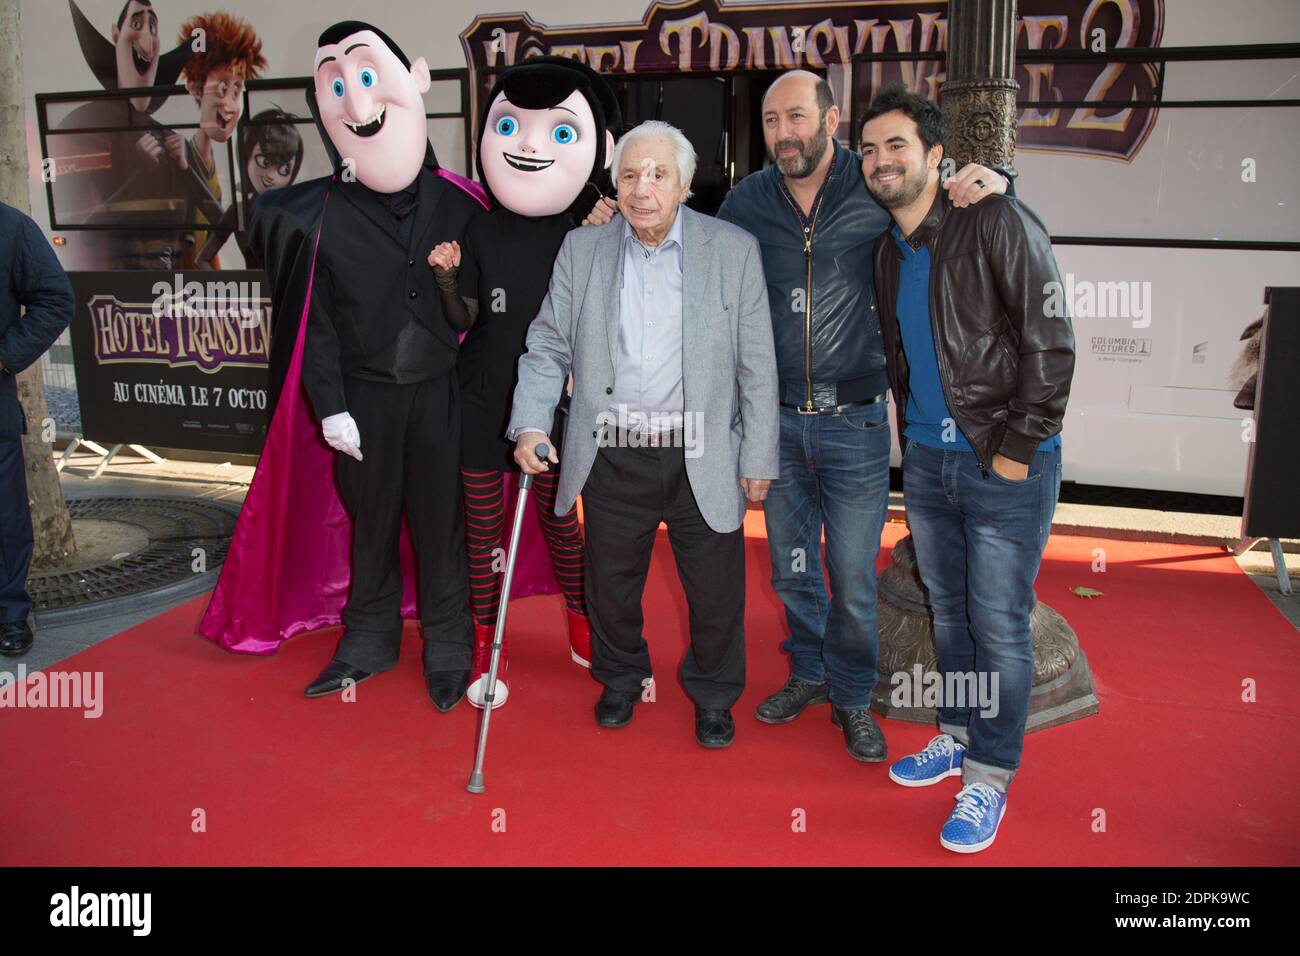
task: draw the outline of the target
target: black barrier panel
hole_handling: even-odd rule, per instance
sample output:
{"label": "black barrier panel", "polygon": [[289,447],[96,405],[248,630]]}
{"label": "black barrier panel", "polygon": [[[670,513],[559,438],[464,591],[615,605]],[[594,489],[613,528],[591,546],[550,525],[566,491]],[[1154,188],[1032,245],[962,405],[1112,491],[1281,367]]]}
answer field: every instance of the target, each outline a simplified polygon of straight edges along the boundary
{"label": "black barrier panel", "polygon": [[1300,288],[1268,288],[1265,293],[1267,308],[1262,327],[1258,382],[1254,402],[1254,429],[1247,472],[1242,531],[1244,537],[1292,538],[1300,536],[1300,456],[1296,439],[1300,431],[1300,404],[1297,400],[1296,370],[1300,368]]}
{"label": "black barrier panel", "polygon": [[254,271],[132,272],[69,272],[77,304],[70,330],[84,437],[103,443],[128,443],[217,452],[255,454],[261,450],[270,416],[267,389],[272,310],[263,273]]}
{"label": "black barrier panel", "polygon": [[135,108],[140,92],[94,91],[37,95],[36,103],[51,223],[54,230],[146,230],[169,236],[173,230],[201,231],[218,220],[229,199],[229,186],[234,174],[231,133],[207,131],[210,156],[204,157],[196,145],[200,124],[193,98],[183,86],[147,88],[161,104],[148,114]]}
{"label": "black barrier panel", "polygon": [[[257,266],[245,242],[253,200],[267,190],[332,174],[332,166],[306,99],[313,95],[311,76],[249,81],[244,92],[243,118],[237,130],[236,159],[239,183],[238,200],[226,210],[221,226],[212,233],[221,242],[233,232],[248,269]],[[429,140],[442,167],[473,178],[467,134],[468,86],[467,70],[431,70],[431,86],[424,96]]]}

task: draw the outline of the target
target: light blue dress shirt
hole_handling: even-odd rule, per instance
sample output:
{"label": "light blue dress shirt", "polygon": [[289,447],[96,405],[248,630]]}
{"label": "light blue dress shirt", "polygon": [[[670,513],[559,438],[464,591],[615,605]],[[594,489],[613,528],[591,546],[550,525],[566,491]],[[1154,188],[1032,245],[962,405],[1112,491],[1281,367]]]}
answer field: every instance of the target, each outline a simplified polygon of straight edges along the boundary
{"label": "light blue dress shirt", "polygon": [[610,408],[623,428],[665,431],[681,425],[684,404],[682,383],[683,247],[683,216],[679,207],[669,232],[658,246],[649,249],[638,240],[630,225],[624,219],[619,324],[619,343],[616,356],[615,383]]}

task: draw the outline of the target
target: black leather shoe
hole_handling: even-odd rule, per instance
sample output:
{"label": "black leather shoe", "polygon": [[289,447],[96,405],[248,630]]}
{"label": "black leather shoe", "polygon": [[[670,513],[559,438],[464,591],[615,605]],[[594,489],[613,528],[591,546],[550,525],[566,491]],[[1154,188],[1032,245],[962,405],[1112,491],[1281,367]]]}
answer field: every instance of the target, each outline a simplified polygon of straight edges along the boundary
{"label": "black leather shoe", "polygon": [[832,721],[835,726],[843,731],[848,752],[854,759],[864,762],[881,762],[887,758],[887,746],[883,734],[868,708],[840,708],[832,706]]}
{"label": "black leather shoe", "polygon": [[721,710],[705,709],[696,707],[695,733],[697,742],[703,747],[711,749],[720,749],[730,746],[735,737],[735,725],[730,710]]}
{"label": "black leather shoe", "polygon": [[447,712],[454,708],[465,695],[470,679],[470,670],[445,672],[444,671],[425,674],[426,688],[431,701],[439,712]]}
{"label": "black leather shoe", "polygon": [[786,685],[763,701],[755,711],[755,717],[760,721],[771,724],[783,724],[792,721],[808,706],[825,704],[829,701],[827,684],[810,682],[791,676]]}
{"label": "black leather shoe", "polygon": [[614,729],[627,726],[632,720],[634,706],[640,699],[640,693],[630,693],[606,688],[595,705],[596,722],[602,727]]}
{"label": "black leather shoe", "polygon": [[324,696],[344,690],[344,681],[351,680],[355,685],[373,676],[373,674],[337,660],[331,660],[317,678],[307,686],[305,693],[307,697],[317,697]]}
{"label": "black leather shoe", "polygon": [[0,624],[0,653],[9,656],[16,656],[24,654],[32,648],[34,641],[34,635],[29,623],[25,620]]}

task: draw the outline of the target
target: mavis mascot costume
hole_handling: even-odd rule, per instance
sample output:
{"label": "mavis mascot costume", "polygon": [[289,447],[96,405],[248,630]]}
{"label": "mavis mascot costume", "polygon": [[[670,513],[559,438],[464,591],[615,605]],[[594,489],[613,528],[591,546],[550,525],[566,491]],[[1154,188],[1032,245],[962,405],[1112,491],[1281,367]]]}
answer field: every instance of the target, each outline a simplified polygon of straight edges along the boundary
{"label": "mavis mascot costume", "polygon": [[267,272],[276,321],[271,360],[273,382],[281,366],[285,375],[262,455],[241,514],[227,561],[199,630],[231,651],[268,655],[292,635],[342,622],[345,630],[331,661],[305,691],[311,698],[337,692],[397,665],[404,618],[418,615],[423,639],[423,667],[429,697],[440,712],[454,708],[469,684],[474,634],[469,606],[459,459],[461,412],[455,368],[460,338],[442,311],[427,252],[443,241],[458,240],[487,203],[477,186],[440,168],[428,140],[423,94],[432,81],[423,57],[412,63],[388,35],[368,24],[348,20],[320,34],[308,101],[333,162],[335,175],[267,192],[254,203],[248,241]]}
{"label": "mavis mascot costume", "polygon": [[[621,131],[621,113],[611,88],[596,72],[570,57],[537,56],[503,70],[489,98],[479,126],[478,170],[496,208],[470,222],[463,241],[442,243],[429,256],[441,291],[443,311],[458,330],[466,331],[458,363],[462,402],[463,437],[460,461],[464,485],[471,602],[475,632],[473,679],[468,692],[471,703],[482,706],[501,589],[500,567],[507,508],[502,471],[515,475],[514,444],[505,438],[519,357],[523,354],[528,330],[547,293],[553,265],[563,239],[612,187],[608,174],[615,135]],[[556,580],[565,598],[571,659],[589,668],[590,633],[584,597],[583,546],[575,509],[555,515],[557,469],[536,476],[533,494]],[[565,399],[550,436],[560,442]],[[509,689],[499,681],[494,705],[504,704]]]}

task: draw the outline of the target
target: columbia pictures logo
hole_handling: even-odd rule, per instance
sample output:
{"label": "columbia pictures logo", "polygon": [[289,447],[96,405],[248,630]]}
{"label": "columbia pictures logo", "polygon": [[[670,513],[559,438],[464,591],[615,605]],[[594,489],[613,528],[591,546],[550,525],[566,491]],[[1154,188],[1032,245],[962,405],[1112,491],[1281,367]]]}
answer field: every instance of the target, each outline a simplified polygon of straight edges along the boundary
{"label": "columbia pictures logo", "polygon": [[1148,337],[1120,336],[1092,336],[1090,340],[1091,355],[1099,361],[1108,362],[1123,362],[1140,363],[1151,357],[1153,340]]}

